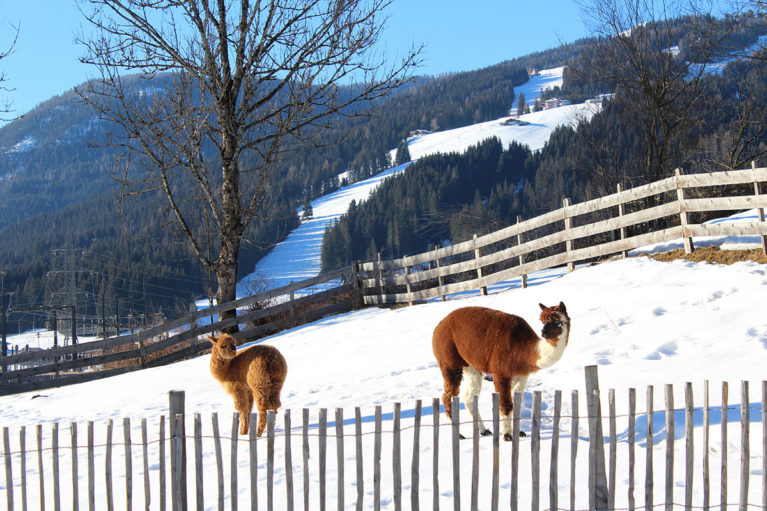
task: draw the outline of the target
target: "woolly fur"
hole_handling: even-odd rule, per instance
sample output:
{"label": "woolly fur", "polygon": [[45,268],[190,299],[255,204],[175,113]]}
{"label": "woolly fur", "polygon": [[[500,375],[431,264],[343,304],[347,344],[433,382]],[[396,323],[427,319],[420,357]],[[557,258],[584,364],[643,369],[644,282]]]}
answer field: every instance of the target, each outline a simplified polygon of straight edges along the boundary
{"label": "woolly fur", "polygon": [[[500,405],[503,418],[502,431],[506,440],[511,438],[510,416],[513,408],[512,391],[523,391],[529,375],[539,369],[549,367],[561,358],[568,341],[571,321],[562,302],[558,306],[548,307],[541,304],[542,337],[538,336],[523,318],[500,311],[482,307],[464,307],[451,312],[436,327],[433,334],[433,350],[444,380],[444,393],[442,399],[448,419],[452,412],[451,399],[458,394],[463,375],[467,377],[467,387],[464,392],[464,400],[471,399],[478,394],[482,385],[477,385],[477,374],[492,374],[496,392],[500,394]],[[465,402],[466,406],[471,410],[471,402]]]}
{"label": "woolly fur", "polygon": [[276,348],[266,345],[256,345],[237,352],[235,340],[229,334],[223,334],[217,337],[208,337],[213,346],[210,363],[210,369],[213,376],[233,398],[235,409],[240,413],[240,435],[246,435],[249,430],[251,412],[255,403],[258,413],[257,437],[261,435],[266,425],[266,414],[268,410],[276,411],[281,406],[280,393],[287,374],[287,365],[285,359]]}

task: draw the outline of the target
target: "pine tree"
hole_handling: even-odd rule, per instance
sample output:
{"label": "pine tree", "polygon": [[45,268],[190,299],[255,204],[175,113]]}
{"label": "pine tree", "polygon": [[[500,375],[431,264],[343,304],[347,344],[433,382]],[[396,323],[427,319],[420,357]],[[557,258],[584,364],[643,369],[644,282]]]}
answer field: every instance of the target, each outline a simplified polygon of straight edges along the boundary
{"label": "pine tree", "polygon": [[303,210],[302,219],[305,220],[313,218],[313,209],[311,204],[311,200],[308,194],[304,198],[303,206]]}
{"label": "pine tree", "polygon": [[517,104],[517,115],[522,115],[525,113],[526,105],[526,101],[524,93],[520,93],[518,97]]}
{"label": "pine tree", "polygon": [[402,140],[398,145],[395,157],[395,165],[401,165],[407,163],[411,161],[411,157],[408,145],[407,140]]}

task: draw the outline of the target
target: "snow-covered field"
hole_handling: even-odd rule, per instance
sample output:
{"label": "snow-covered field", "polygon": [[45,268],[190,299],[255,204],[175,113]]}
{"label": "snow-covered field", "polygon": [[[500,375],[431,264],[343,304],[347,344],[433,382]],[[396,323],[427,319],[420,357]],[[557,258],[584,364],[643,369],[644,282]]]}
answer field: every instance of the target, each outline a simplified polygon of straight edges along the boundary
{"label": "snow-covered field", "polygon": [[[645,386],[656,386],[654,409],[663,409],[663,384],[674,384],[676,408],[682,407],[684,382],[693,382],[696,408],[703,404],[702,381],[711,380],[711,406],[718,406],[721,381],[731,382],[730,403],[739,404],[740,381],[751,381],[751,404],[760,408],[760,388],[767,352],[767,320],[760,305],[767,295],[767,266],[744,262],[729,266],[685,262],[663,263],[640,257],[581,268],[555,279],[552,274],[523,290],[512,282],[504,291],[399,309],[368,309],[326,319],[268,338],[288,359],[289,371],[282,395],[283,409],[292,409],[295,453],[301,453],[298,422],[302,408],[310,408],[312,428],[310,469],[312,502],[317,502],[318,463],[316,431],[319,407],[329,408],[331,421],[338,407],[348,420],[358,406],[367,422],[378,404],[389,415],[395,402],[402,403],[403,413],[412,412],[416,398],[424,401],[420,489],[425,506],[431,499],[431,401],[442,394],[442,380],[431,350],[431,333],[438,321],[454,308],[473,304],[491,307],[522,315],[537,329],[538,303],[552,304],[564,301],[573,320],[568,350],[558,364],[531,377],[522,415],[529,418],[532,391],[542,390],[544,412],[541,474],[547,474],[554,389],[564,392],[563,416],[570,416],[569,391],[584,388],[584,366],[598,364],[601,389],[616,388],[619,438],[618,507],[625,507],[627,463],[626,418],[628,388],[637,388],[637,411],[645,410]],[[0,424],[10,429],[12,446],[18,446],[18,428],[27,425],[29,450],[33,425],[43,423],[44,445],[50,446],[51,424],[57,421],[66,432],[59,442],[68,446],[69,422],[79,423],[79,445],[85,445],[85,422],[94,420],[98,445],[96,467],[103,467],[106,420],[114,419],[120,439],[123,416],[132,418],[134,443],[140,437],[139,420],[148,419],[151,439],[156,439],[159,416],[167,411],[169,390],[185,390],[187,414],[202,413],[205,440],[206,508],[214,510],[217,496],[211,414],[218,413],[222,435],[229,437],[232,401],[209,375],[207,355],[197,359],[90,383],[0,398]],[[441,504],[447,508],[452,502],[449,428],[444,427],[440,446]],[[383,509],[392,509],[391,416],[384,416]],[[735,409],[729,416],[730,483],[732,496],[738,487],[739,413]],[[662,500],[665,454],[663,417],[655,416],[656,503]],[[751,437],[751,502],[759,502],[762,445],[760,432]],[[345,443],[346,509],[353,509],[356,493],[353,439]],[[560,461],[560,502],[567,496],[570,420],[563,419]],[[366,508],[372,506],[372,423],[364,422]],[[522,443],[520,508],[530,506],[529,439]],[[578,488],[584,488],[588,453],[586,421],[581,418],[579,431]],[[481,440],[482,502],[489,502],[491,440]],[[285,471],[280,458],[284,440],[277,442],[275,507],[283,510],[285,502]],[[701,498],[700,449],[702,434],[699,409],[695,418],[696,456],[695,494],[698,504]],[[683,502],[684,440],[676,443],[676,501]],[[412,429],[403,431],[403,478],[406,498],[409,488]],[[501,502],[507,502],[510,482],[508,444],[501,446]],[[239,456],[241,505],[249,498],[247,451],[244,441]],[[468,507],[471,441],[463,441],[460,446],[464,469],[462,498]],[[335,503],[335,439],[329,439],[328,502]],[[158,494],[159,467],[156,449],[150,449],[150,479],[155,500]],[[645,434],[640,428],[638,439],[637,484],[643,483]],[[115,488],[124,489],[122,451],[116,448],[114,466]],[[717,428],[712,427],[711,466],[718,466],[721,450]],[[485,381],[480,403],[483,417],[488,418],[492,384]],[[260,496],[265,497],[266,471],[263,456],[258,470]],[[104,505],[103,471],[97,469],[98,509]],[[36,466],[30,454],[28,481],[37,481]],[[62,484],[62,502],[70,502],[71,483]],[[586,492],[578,492],[577,509],[588,508]],[[62,481],[69,481],[69,462],[61,463]],[[136,502],[143,502],[142,486],[137,481],[134,488]],[[294,454],[295,475],[301,474],[300,456]],[[80,470],[80,488],[88,487],[84,468]],[[683,435],[684,425],[678,414],[676,436]],[[35,485],[28,488],[31,502],[37,502]],[[283,413],[278,414],[278,434],[283,434]],[[585,415],[585,396],[581,393],[580,417]],[[224,466],[228,475],[228,447],[224,448]],[[295,481],[297,496],[303,490],[300,478]],[[761,421],[760,412],[754,410],[750,420]],[[116,490],[118,509],[125,493]],[[346,425],[346,435],[352,435],[354,426]],[[14,455],[15,475],[19,466],[18,455]],[[718,488],[717,469],[711,487]],[[470,435],[469,425],[463,425],[463,434]],[[403,419],[403,426],[412,425],[411,419]],[[531,429],[526,418],[522,429]]]}

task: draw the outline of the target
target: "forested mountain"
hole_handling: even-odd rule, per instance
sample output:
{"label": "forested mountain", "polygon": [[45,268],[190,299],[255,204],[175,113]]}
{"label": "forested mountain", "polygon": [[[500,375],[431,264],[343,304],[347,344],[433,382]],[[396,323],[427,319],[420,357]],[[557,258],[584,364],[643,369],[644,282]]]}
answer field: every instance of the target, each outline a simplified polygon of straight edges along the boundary
{"label": "forested mountain", "polygon": [[[557,128],[541,151],[534,154],[520,146],[504,147],[489,141],[464,153],[424,158],[410,166],[404,173],[390,178],[363,204],[355,204],[326,233],[322,256],[323,268],[327,270],[359,260],[373,260],[379,251],[384,258],[399,257],[427,250],[430,245],[463,241],[514,222],[518,214],[526,219],[560,207],[565,196],[576,202],[615,192],[618,183],[626,188],[643,184],[654,178],[646,167],[649,135],[643,121],[648,112],[616,83],[586,72],[588,59],[604,51],[601,40],[590,40],[568,55],[562,88],[547,93],[577,102],[605,93],[612,97],[588,123],[579,123],[576,128]],[[677,167],[690,172],[743,168],[753,161],[760,165],[767,163],[767,65],[762,51],[745,59],[739,58],[767,32],[764,18],[747,12],[731,25],[718,50],[707,63],[712,70],[699,76],[695,99],[682,104],[683,95],[675,90],[687,87],[686,80],[664,83],[659,76],[636,77],[637,82],[646,78],[651,87],[668,87],[667,109],[673,113],[675,108],[682,112],[673,120],[675,131],[669,133],[660,176],[671,175]],[[661,47],[659,68],[667,65],[672,76],[677,61],[681,70],[687,50],[690,18],[681,18],[662,30],[680,46],[677,53]],[[661,132],[662,123],[653,128]]]}
{"label": "forested mountain", "polygon": [[[208,280],[180,234],[176,233],[162,197],[149,195],[119,201],[120,191],[111,174],[120,155],[116,148],[103,147],[108,131],[115,129],[79,101],[76,93],[71,91],[46,102],[0,130],[0,270],[4,270],[4,289],[13,293],[12,305],[17,308],[55,304],[64,292],[77,295],[78,311],[94,319],[105,309],[108,315],[150,314],[161,310],[167,316],[187,310],[190,301],[207,295]],[[371,106],[368,112],[353,112],[334,123],[334,129],[316,134],[315,145],[286,158],[273,181],[269,208],[249,230],[240,257],[240,274],[247,274],[274,243],[279,242],[297,223],[296,206],[339,187],[338,175],[346,170],[353,181],[389,166],[387,153],[416,126],[449,128],[501,116],[509,110],[513,88],[528,79],[524,66],[507,62],[478,71],[418,79],[389,98]],[[162,94],[162,76],[150,87],[136,76],[139,95]],[[12,315],[11,328],[29,328],[30,313]]]}

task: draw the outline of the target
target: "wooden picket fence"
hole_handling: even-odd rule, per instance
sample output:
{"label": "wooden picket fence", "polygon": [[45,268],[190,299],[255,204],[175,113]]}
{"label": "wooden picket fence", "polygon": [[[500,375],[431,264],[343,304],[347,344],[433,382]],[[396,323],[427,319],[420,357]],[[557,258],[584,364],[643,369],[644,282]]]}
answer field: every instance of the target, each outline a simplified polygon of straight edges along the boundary
{"label": "wooden picket fence", "polygon": [[[170,392],[170,415],[159,417],[159,435],[150,441],[146,419],[140,420],[140,442],[134,443],[131,419],[123,419],[123,442],[114,442],[114,421],[108,420],[105,443],[96,443],[93,420],[86,424],[87,439],[82,442],[78,423],[70,424],[70,445],[59,444],[59,423],[52,424],[50,436],[45,437],[42,425],[36,426],[36,448],[27,449],[24,426],[13,443],[8,427],[3,427],[6,509],[134,509],[207,509],[326,510],[328,505],[342,509],[471,509],[592,510],[711,509],[767,509],[767,381],[761,382],[761,405],[750,403],[749,382],[741,382],[740,406],[728,404],[728,384],[723,382],[721,406],[709,406],[709,382],[704,383],[703,406],[694,407],[692,385],[684,385],[684,408],[675,408],[673,386],[664,386],[665,408],[654,410],[654,386],[647,386],[646,413],[637,412],[637,392],[628,388],[627,414],[616,414],[616,392],[608,390],[605,430],[596,366],[586,368],[586,416],[580,415],[579,392],[573,390],[570,408],[562,408],[562,391],[553,392],[553,405],[542,414],[542,391],[534,391],[529,405],[518,392],[514,397],[513,441],[500,442],[498,394],[492,395],[492,439],[480,440],[480,423],[469,421],[473,434],[469,440],[459,440],[460,415],[455,397],[452,422],[440,421],[439,399],[434,399],[430,411],[417,400],[411,414],[404,414],[399,402],[385,418],[380,405],[369,422],[357,406],[353,419],[345,420],[343,409],[335,409],[334,421],[329,421],[328,409],[319,409],[317,423],[310,422],[310,409],[302,410],[300,426],[293,427],[291,410],[282,411],[284,428],[277,429],[275,414],[269,411],[266,437],[257,438],[253,428],[247,437],[238,437],[238,415],[233,415],[230,437],[221,434],[217,414],[211,414],[212,432],[204,435],[200,413],[193,414],[191,434],[187,434],[183,392]],[[727,431],[733,413],[740,416],[739,448]],[[683,463],[675,463],[677,436],[684,438]],[[560,454],[560,440],[569,437],[569,459]],[[728,460],[739,453],[740,465],[728,466]],[[720,443],[716,446],[716,414],[720,423]],[[752,423],[762,422],[761,432],[751,431]],[[761,468],[750,467],[752,457],[761,461]],[[329,453],[329,441],[335,439],[335,456]],[[530,437],[519,439],[523,424]],[[617,420],[627,427],[619,434]],[[97,462],[105,471],[97,476]],[[619,453],[624,459],[618,474]],[[226,461],[224,443],[230,446]],[[412,443],[403,442],[412,433]]]}
{"label": "wooden picket fence", "polygon": [[[379,260],[360,264],[365,305],[374,305],[419,302],[456,293],[481,289],[485,295],[489,285],[520,278],[524,288],[529,273],[566,265],[571,271],[576,263],[591,261],[618,254],[625,256],[629,250],[656,243],[682,239],[688,254],[693,250],[692,238],[704,236],[760,236],[763,250],[767,253],[767,228],[763,210],[767,205],[767,195],[760,194],[760,183],[767,181],[767,168],[684,175],[678,168],[673,177],[623,191],[619,185],[617,193],[574,205],[565,197],[562,208],[528,220],[518,219],[515,225],[460,243],[423,253],[391,260]],[[691,214],[747,210],[758,207],[759,217],[756,221],[732,223],[693,223]]]}

